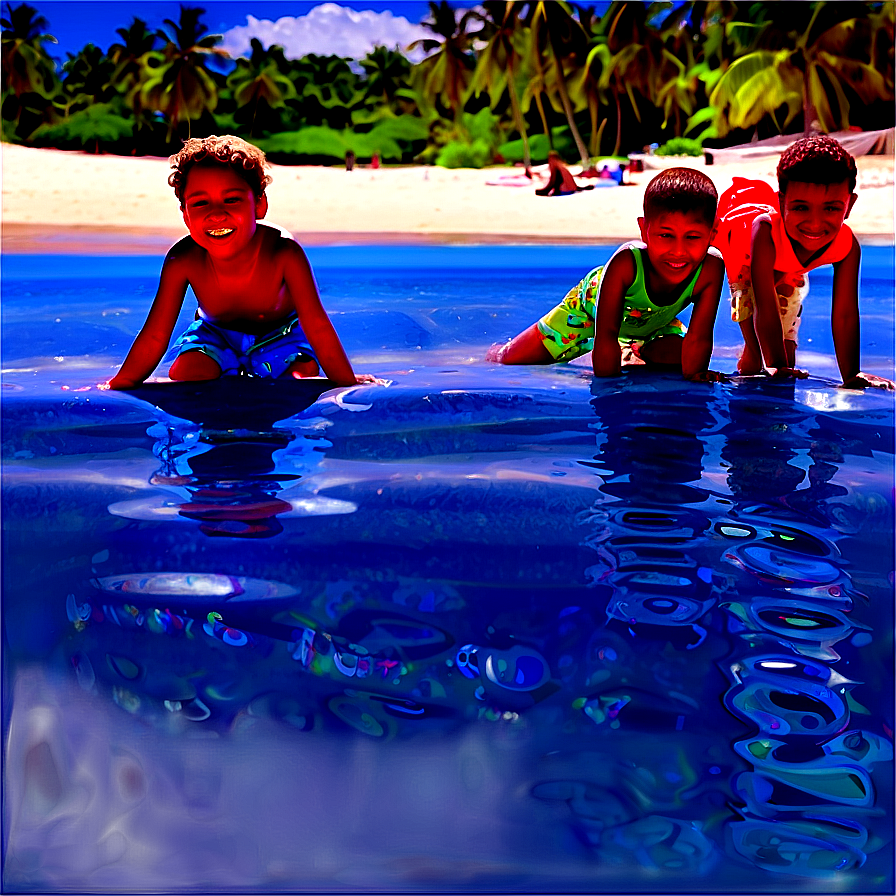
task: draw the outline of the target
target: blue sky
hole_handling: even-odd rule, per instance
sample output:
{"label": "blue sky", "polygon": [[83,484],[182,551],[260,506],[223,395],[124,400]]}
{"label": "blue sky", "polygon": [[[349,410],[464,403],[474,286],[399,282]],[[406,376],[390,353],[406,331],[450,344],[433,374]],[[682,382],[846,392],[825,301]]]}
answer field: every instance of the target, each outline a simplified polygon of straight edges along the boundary
{"label": "blue sky", "polygon": [[[184,0],[183,5],[205,8],[203,20],[211,32],[226,34],[225,46],[238,52],[251,36],[257,36],[266,45],[277,43],[286,46],[288,56],[303,55],[308,52],[353,55],[375,40],[388,46],[403,45],[420,35],[417,25],[429,12],[428,3],[415,0],[393,0],[389,3],[370,0],[340,0],[339,4],[284,0]],[[64,62],[67,52],[76,52],[90,41],[104,50],[119,39],[115,29],[128,26],[134,17],[142,18],[151,29],[161,27],[164,19],[178,20],[180,3],[173,0],[25,0],[50,22],[48,30],[59,41],[56,46],[48,45],[49,53]],[[295,43],[291,53],[287,42]]]}

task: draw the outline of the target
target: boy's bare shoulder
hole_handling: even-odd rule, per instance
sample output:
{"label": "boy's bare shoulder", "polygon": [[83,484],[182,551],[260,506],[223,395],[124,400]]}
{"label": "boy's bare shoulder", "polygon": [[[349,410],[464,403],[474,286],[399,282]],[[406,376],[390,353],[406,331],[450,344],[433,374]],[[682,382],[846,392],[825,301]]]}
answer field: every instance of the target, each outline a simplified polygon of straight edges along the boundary
{"label": "boy's bare shoulder", "polygon": [[604,275],[620,279],[627,288],[633,283],[637,275],[637,269],[632,246],[623,246],[614,253],[607,263]]}
{"label": "boy's bare shoulder", "polygon": [[703,263],[703,270],[707,272],[712,276],[720,276],[724,275],[725,269],[724,260],[720,251],[713,246],[710,246]]}
{"label": "boy's bare shoulder", "polygon": [[266,251],[274,255],[287,255],[299,254],[304,256],[304,250],[289,231],[279,225],[259,221],[257,225],[258,232],[262,234]]}
{"label": "boy's bare shoulder", "polygon": [[200,246],[196,242],[191,236],[185,236],[180,239],[170,248],[165,256],[165,264],[174,263],[184,265],[188,265],[196,260],[205,254],[205,250]]}

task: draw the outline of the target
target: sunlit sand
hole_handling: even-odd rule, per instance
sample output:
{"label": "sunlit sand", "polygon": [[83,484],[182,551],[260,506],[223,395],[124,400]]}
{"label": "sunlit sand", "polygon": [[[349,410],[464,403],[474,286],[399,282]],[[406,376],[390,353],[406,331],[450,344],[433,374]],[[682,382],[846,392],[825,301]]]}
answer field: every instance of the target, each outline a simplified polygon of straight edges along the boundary
{"label": "sunlit sand", "polygon": [[[650,170],[631,175],[631,186],[599,188],[567,197],[538,197],[530,187],[487,186],[497,170],[449,169],[435,167],[357,168],[349,173],[340,167],[272,166],[269,219],[289,229],[307,243],[446,242],[453,243],[616,242],[636,236],[644,187],[653,174]],[[4,251],[161,251],[185,231],[173,192],[167,184],[168,159],[96,155],[2,144],[2,231]],[[859,200],[848,222],[862,239],[892,242],[894,230],[893,156],[876,155],[859,157]],[[707,166],[702,159],[682,158],[681,164],[705,169],[721,193],[735,176],[766,177],[773,182],[776,159]]]}

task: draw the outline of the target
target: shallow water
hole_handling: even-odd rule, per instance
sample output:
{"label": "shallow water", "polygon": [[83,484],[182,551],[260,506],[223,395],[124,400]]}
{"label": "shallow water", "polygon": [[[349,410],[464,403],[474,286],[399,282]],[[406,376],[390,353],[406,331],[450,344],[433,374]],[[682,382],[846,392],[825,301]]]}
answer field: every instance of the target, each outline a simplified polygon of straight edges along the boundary
{"label": "shallow water", "polygon": [[[391,378],[392,386],[324,391],[314,384],[232,380],[200,387],[149,385],[128,394],[95,391],[123,356],[151,298],[159,259],[4,257],[3,366],[4,888],[22,891],[284,891],[893,892],[893,396],[837,390],[828,322],[830,271],[814,275],[801,333],[802,361],[816,375],[789,387],[742,379],[711,387],[632,370],[617,380],[593,382],[582,365],[516,369],[482,363],[485,348],[529,323],[610,249],[320,249],[310,253],[327,306],[357,369]],[[893,247],[866,247],[862,286],[864,370],[893,376]],[[738,333],[720,311],[714,367],[733,371]]]}

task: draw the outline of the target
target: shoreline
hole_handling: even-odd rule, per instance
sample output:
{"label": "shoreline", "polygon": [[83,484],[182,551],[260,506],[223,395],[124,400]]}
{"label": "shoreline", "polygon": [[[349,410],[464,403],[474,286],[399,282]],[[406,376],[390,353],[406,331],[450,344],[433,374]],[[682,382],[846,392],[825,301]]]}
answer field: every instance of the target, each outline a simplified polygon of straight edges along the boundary
{"label": "shoreline", "polygon": [[[340,167],[271,165],[268,220],[284,227],[305,245],[613,245],[639,236],[637,220],[642,213],[644,187],[658,171],[650,170],[630,174],[630,185],[597,188],[565,197],[536,197],[533,185],[517,186],[489,183],[520,173],[520,168],[448,169],[424,166],[357,168],[350,173]],[[19,254],[163,254],[172,243],[186,234],[177,201],[166,181],[171,169],[166,158],[101,155],[0,144],[3,177],[1,251]],[[859,156],[858,200],[848,222],[863,244],[894,243],[894,156]],[[702,159],[682,158],[679,164],[706,172],[721,194],[737,175],[775,181],[776,157],[742,163],[706,165]]]}
{"label": "shoreline", "polygon": [[[51,229],[47,226],[4,222],[0,231],[0,254],[23,255],[163,256],[177,240],[187,235],[185,231],[146,233],[143,229],[100,225],[93,227],[81,225]],[[399,232],[292,232],[300,245],[313,247],[358,246],[452,246],[481,247],[506,246],[615,246],[627,240],[639,238],[637,234],[617,237],[579,237],[566,235],[540,236],[531,234],[413,233]],[[862,246],[893,246],[896,242],[892,234],[865,234],[856,232],[856,237]]]}

